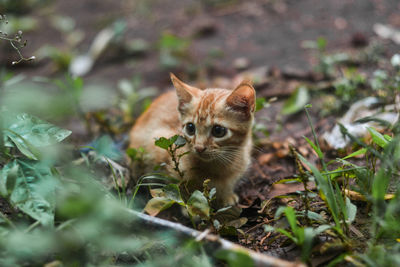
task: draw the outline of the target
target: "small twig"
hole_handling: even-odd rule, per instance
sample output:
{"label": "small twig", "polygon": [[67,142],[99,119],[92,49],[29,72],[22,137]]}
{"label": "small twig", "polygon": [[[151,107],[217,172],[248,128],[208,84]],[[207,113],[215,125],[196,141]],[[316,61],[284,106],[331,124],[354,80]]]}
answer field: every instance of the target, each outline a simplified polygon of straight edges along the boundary
{"label": "small twig", "polygon": [[174,169],[179,175],[182,180],[183,180],[184,176],[184,173],[179,169],[179,165],[180,159],[182,155],[178,155],[178,158],[176,155],[176,151],[177,149],[176,144],[174,148],[170,147],[169,146],[168,150],[171,156],[171,158],[174,164]]}
{"label": "small twig", "polygon": [[[20,64],[22,61],[31,61],[35,59],[35,55],[28,58],[24,57],[21,52],[20,49],[25,47],[27,43],[27,41],[22,42],[22,34],[23,34],[21,30],[20,30],[15,34],[14,38],[9,38],[7,33],[3,32],[0,31],[0,40],[8,41],[13,48],[18,54],[20,58],[16,61],[12,61],[12,65]],[[8,25],[8,19],[7,21],[6,15],[0,15],[0,22],[4,22]],[[14,43],[20,44],[20,47],[19,47]]]}
{"label": "small twig", "polygon": [[245,231],[245,234],[249,233],[254,230],[265,224],[266,224],[270,223],[274,221],[274,219],[268,220],[266,217],[263,222],[259,223]]}
{"label": "small twig", "polygon": [[[258,253],[256,252],[226,240],[216,235],[208,234],[203,237],[202,242],[206,249],[210,248],[208,253],[212,253],[219,249],[226,250],[236,253],[243,253],[252,259],[255,266],[262,267],[266,266],[273,267],[305,267],[304,263],[296,262],[291,262],[287,261],[264,254]],[[151,216],[128,209],[124,209],[129,213],[146,225],[152,227],[162,230],[172,230],[184,237],[197,239],[200,236],[204,235],[204,233],[187,227],[177,223],[171,222],[166,220]]]}
{"label": "small twig", "polygon": [[64,222],[59,225],[56,229],[56,231],[60,231],[72,225],[77,221],[76,217],[75,219],[71,219]]}
{"label": "small twig", "polygon": [[200,235],[195,238],[195,241],[199,242],[203,240],[209,233],[210,235],[211,230],[207,228],[207,229],[200,234]]}
{"label": "small twig", "polygon": [[26,234],[28,233],[42,223],[40,221],[36,221],[36,222],[30,225],[24,232]]}
{"label": "small twig", "polygon": [[303,166],[298,156],[298,153],[295,148],[291,145],[289,147],[295,159],[296,170],[297,169],[298,170],[300,178],[303,184],[304,190],[303,200],[304,204],[305,212],[305,218],[307,226],[311,225],[311,222],[308,216],[308,213],[310,209],[308,194],[309,188],[308,190],[307,184],[309,180],[309,178],[303,167]]}
{"label": "small twig", "polygon": [[[305,107],[305,110],[308,121],[311,128],[312,133],[314,138],[315,143],[318,149],[321,151],[321,150],[317,136],[311,119],[310,115],[308,111],[308,107]],[[327,167],[323,159],[321,158],[320,157],[320,161],[324,171],[327,172]]]}
{"label": "small twig", "polygon": [[272,232],[270,232],[266,233],[266,234],[260,241],[260,245],[263,245],[264,241],[271,236]]}

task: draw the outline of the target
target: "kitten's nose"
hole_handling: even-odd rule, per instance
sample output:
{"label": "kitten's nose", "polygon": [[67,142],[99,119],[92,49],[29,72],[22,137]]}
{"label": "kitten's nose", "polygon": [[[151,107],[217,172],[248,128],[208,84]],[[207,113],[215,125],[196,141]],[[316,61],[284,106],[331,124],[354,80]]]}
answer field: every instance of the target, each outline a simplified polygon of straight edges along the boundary
{"label": "kitten's nose", "polygon": [[205,151],[206,149],[206,147],[197,145],[195,147],[194,145],[194,150],[195,148],[196,152],[201,153]]}

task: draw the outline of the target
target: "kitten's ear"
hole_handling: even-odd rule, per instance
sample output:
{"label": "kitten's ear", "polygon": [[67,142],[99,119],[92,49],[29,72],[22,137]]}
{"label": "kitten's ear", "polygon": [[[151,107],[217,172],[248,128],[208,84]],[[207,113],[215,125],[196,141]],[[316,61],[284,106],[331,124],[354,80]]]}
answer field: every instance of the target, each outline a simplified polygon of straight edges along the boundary
{"label": "kitten's ear", "polygon": [[246,116],[250,116],[251,113],[254,112],[255,106],[255,91],[252,85],[252,82],[248,80],[244,80],[238,85],[228,97],[226,102],[229,107],[238,112],[243,112]]}
{"label": "kitten's ear", "polygon": [[200,89],[191,86],[186,84],[180,80],[172,73],[170,73],[170,77],[173,84],[176,90],[177,95],[179,100],[179,108],[181,109],[183,106],[191,101],[193,97],[195,97],[199,96],[199,93]]}

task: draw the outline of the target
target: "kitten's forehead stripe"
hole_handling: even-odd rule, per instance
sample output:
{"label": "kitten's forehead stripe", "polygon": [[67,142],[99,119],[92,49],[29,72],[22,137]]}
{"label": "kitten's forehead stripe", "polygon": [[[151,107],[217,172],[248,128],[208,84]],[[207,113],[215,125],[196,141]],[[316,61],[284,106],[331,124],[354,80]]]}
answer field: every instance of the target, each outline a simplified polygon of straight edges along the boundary
{"label": "kitten's forehead stripe", "polygon": [[226,90],[216,89],[213,89],[205,91],[204,92],[199,102],[194,119],[197,123],[203,123],[208,124],[210,125],[214,123],[215,118],[217,115],[216,109],[217,105],[221,100],[227,96],[227,92],[223,92]]}

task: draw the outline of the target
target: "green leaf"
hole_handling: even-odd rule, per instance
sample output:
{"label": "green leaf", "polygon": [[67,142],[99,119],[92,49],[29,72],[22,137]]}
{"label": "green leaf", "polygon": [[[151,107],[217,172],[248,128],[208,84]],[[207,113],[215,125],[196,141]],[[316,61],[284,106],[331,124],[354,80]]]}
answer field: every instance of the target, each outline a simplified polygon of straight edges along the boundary
{"label": "green leaf", "polygon": [[275,213],[274,218],[274,220],[278,220],[281,215],[283,214],[286,208],[285,206],[280,206]]}
{"label": "green leaf", "polygon": [[210,214],[210,208],[207,200],[203,193],[198,190],[195,190],[190,197],[187,202],[187,207],[188,211],[191,216],[199,215],[201,218],[205,219],[209,218]]}
{"label": "green leaf", "polygon": [[364,154],[368,151],[367,150],[366,148],[361,148],[363,149],[360,149],[343,158],[343,160],[354,157],[360,155]]}
{"label": "green leaf", "polygon": [[289,224],[292,230],[295,235],[298,235],[299,227],[297,226],[297,222],[295,212],[293,208],[289,206],[285,208],[285,211],[284,211]]}
{"label": "green leaf", "polygon": [[383,148],[388,144],[388,140],[380,133],[373,128],[371,127],[367,127],[367,129],[370,133],[372,137],[373,142],[382,148]]}
{"label": "green leaf", "polygon": [[168,139],[164,137],[162,137],[158,138],[155,142],[155,145],[166,150],[174,143],[170,141],[172,140],[170,139]]}
{"label": "green leaf", "polygon": [[359,123],[361,124],[370,122],[374,122],[385,128],[389,128],[393,125],[391,123],[385,120],[371,116],[367,116],[357,120],[353,122],[355,123]]}
{"label": "green leaf", "polygon": [[218,233],[219,235],[224,236],[236,236],[238,235],[237,230],[238,229],[233,226],[223,225],[223,226],[219,228]]}
{"label": "green leaf", "polygon": [[213,225],[216,230],[219,230],[221,227],[221,223],[216,219],[213,220]]}
{"label": "green leaf", "polygon": [[303,137],[307,142],[313,149],[317,154],[320,159],[323,159],[324,156],[321,150],[308,138],[304,136]]}
{"label": "green leaf", "polygon": [[301,182],[303,181],[299,178],[289,178],[285,179],[282,179],[277,181],[273,183],[273,185],[278,184],[288,184]]}
{"label": "green leaf", "polygon": [[14,132],[30,142],[33,146],[38,147],[53,145],[63,140],[71,134],[71,131],[60,128],[54,125],[44,121],[34,116],[24,113],[16,115],[10,114],[12,113],[8,113],[4,116],[2,116],[3,122],[4,120],[3,128],[8,129]]}
{"label": "green leaf", "polygon": [[314,234],[317,235],[318,235],[326,231],[327,230],[332,228],[332,226],[328,225],[322,225],[318,226],[318,227],[314,229]]}
{"label": "green leaf", "polygon": [[266,232],[271,232],[275,231],[275,227],[268,225],[263,225],[265,233]]}
{"label": "green leaf", "polygon": [[136,160],[137,155],[138,153],[137,149],[133,148],[128,148],[126,151],[127,156],[133,161]]}
{"label": "green leaf", "polygon": [[150,174],[143,175],[139,180],[139,181],[144,180],[155,180],[153,179],[165,181],[169,183],[176,183],[180,182],[180,180],[176,178],[165,175],[167,174],[157,173],[148,173]]}
{"label": "green leaf", "polygon": [[210,189],[209,195],[209,199],[210,201],[214,199],[216,194],[216,188],[214,187]]}
{"label": "green leaf", "polygon": [[[40,222],[44,225],[49,226],[53,225],[54,221],[55,203],[55,191],[57,182],[51,172],[50,167],[40,162],[36,162],[20,160],[16,160],[9,163],[1,170],[0,175],[1,183],[2,185],[6,184],[9,191],[8,197],[11,203],[25,213]],[[12,179],[16,181],[8,180]]]}
{"label": "green leaf", "polygon": [[295,91],[290,97],[284,104],[281,113],[285,115],[288,115],[296,113],[304,108],[304,106],[308,103],[309,99],[309,94],[307,88],[303,86],[302,86],[295,90]]}
{"label": "green leaf", "polygon": [[0,193],[2,197],[7,198],[10,196],[13,191],[15,187],[18,176],[19,167],[16,163],[15,161],[12,162],[4,166],[0,171]]}
{"label": "green leaf", "polygon": [[241,227],[247,223],[248,219],[245,217],[240,217],[240,218],[230,221],[226,223],[227,226],[231,226],[235,228],[236,229]]}
{"label": "green leaf", "polygon": [[323,37],[318,37],[316,42],[317,44],[318,50],[322,51],[325,50],[325,49],[327,45],[327,40]]}
{"label": "green leaf", "polygon": [[373,196],[375,200],[382,201],[384,200],[384,197],[388,189],[389,181],[390,181],[390,177],[384,168],[380,168],[376,174],[373,180],[372,191]]}
{"label": "green leaf", "polygon": [[216,211],[216,214],[222,213],[231,209],[232,207],[233,206],[229,206],[221,208]]}
{"label": "green leaf", "polygon": [[392,140],[392,137],[386,134],[383,135],[385,139],[389,142]]}
{"label": "green leaf", "polygon": [[346,223],[351,224],[355,219],[357,212],[357,206],[352,203],[351,203],[350,199],[346,197],[346,210],[347,218]]}
{"label": "green leaf", "polygon": [[308,166],[311,170],[316,180],[319,189],[323,194],[326,199],[327,206],[328,206],[330,210],[336,225],[340,225],[339,218],[339,208],[333,188],[332,184],[330,180],[329,176],[323,176],[317,168],[303,157],[299,154],[298,157],[299,155],[300,160]]}
{"label": "green leaf", "polygon": [[176,135],[169,138],[161,137],[159,138],[155,141],[155,145],[166,150],[174,144],[175,144],[178,149],[186,144],[186,140],[184,137],[177,135]]}
{"label": "green leaf", "polygon": [[8,195],[10,195],[14,190],[17,182],[19,167],[17,164],[14,164],[7,174],[6,187]]}
{"label": "green leaf", "polygon": [[165,194],[165,197],[174,201],[181,205],[184,205],[184,201],[182,199],[179,187],[175,184],[169,184],[162,188],[162,190]]}
{"label": "green leaf", "polygon": [[186,139],[183,137],[179,135],[174,142],[174,144],[175,144],[177,148],[183,147],[186,143]]}
{"label": "green leaf", "polygon": [[155,216],[160,212],[172,206],[175,202],[175,201],[170,199],[166,197],[157,197],[150,199],[147,203],[144,209],[150,216]]}
{"label": "green leaf", "polygon": [[181,51],[187,48],[189,44],[189,41],[183,38],[181,38],[172,34],[168,33],[163,33],[160,40],[159,45],[161,49],[177,51]]}
{"label": "green leaf", "polygon": [[168,139],[170,144],[170,145],[174,144],[177,140],[179,136],[180,135],[175,135],[173,136]]}
{"label": "green leaf", "polygon": [[319,214],[315,212],[309,210],[307,213],[307,215],[305,211],[300,211],[296,213],[303,216],[307,216],[309,219],[314,220],[318,222],[325,222],[325,220],[322,215]]}
{"label": "green leaf", "polygon": [[[10,139],[22,154],[23,154],[29,159],[38,160],[41,156],[39,151],[27,140],[20,135],[8,129],[7,129],[5,130],[4,131],[4,136]],[[9,145],[6,141],[5,145]]]}
{"label": "green leaf", "polygon": [[264,106],[266,102],[266,99],[262,97],[258,97],[259,98],[256,98],[255,112],[256,112],[262,109]]}
{"label": "green leaf", "polygon": [[296,244],[299,244],[299,239],[293,235],[288,231],[284,229],[280,228],[274,228],[274,231],[278,232],[284,235],[290,239]]}

